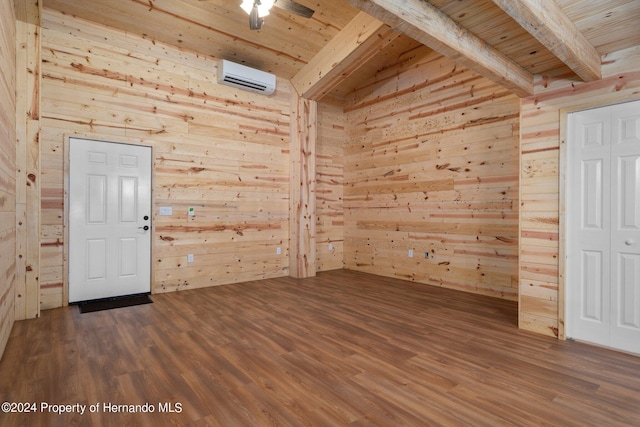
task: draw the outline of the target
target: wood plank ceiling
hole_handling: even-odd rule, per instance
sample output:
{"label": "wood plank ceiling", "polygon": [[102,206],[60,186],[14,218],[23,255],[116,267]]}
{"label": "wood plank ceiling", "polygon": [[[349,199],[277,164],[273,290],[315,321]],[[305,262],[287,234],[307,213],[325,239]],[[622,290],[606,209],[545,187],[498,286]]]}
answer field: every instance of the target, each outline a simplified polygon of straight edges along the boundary
{"label": "wood plank ceiling", "polygon": [[[246,64],[293,80],[297,90],[308,91],[309,97],[317,99],[328,93],[337,97],[343,97],[384,71],[433,49],[501,84],[520,96],[533,94],[532,76],[536,74],[562,74],[580,81],[596,80],[600,75],[600,56],[640,44],[640,0],[559,0],[542,2],[535,0],[415,0],[297,0],[316,11],[311,19],[302,18],[274,7],[261,31],[250,31],[247,16],[239,7],[240,0],[93,0],[89,2],[73,0],[44,0],[43,6],[193,51]],[[335,68],[329,84],[318,85],[316,74],[324,76]],[[365,22],[360,10],[378,19]]]}

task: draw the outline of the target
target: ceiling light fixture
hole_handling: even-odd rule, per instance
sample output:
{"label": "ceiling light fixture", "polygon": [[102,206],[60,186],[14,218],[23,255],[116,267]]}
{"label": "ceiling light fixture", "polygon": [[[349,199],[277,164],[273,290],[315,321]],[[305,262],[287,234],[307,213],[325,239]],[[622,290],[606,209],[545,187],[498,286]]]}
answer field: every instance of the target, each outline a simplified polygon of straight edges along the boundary
{"label": "ceiling light fixture", "polygon": [[262,28],[264,21],[264,17],[268,15],[271,8],[276,0],[243,0],[241,7],[245,12],[249,14],[250,18],[250,29],[254,30],[258,30]]}
{"label": "ceiling light fixture", "polygon": [[250,30],[261,30],[264,23],[264,17],[270,14],[270,9],[274,6],[278,7],[286,11],[304,18],[311,18],[315,11],[293,0],[242,0],[240,6],[249,16]]}

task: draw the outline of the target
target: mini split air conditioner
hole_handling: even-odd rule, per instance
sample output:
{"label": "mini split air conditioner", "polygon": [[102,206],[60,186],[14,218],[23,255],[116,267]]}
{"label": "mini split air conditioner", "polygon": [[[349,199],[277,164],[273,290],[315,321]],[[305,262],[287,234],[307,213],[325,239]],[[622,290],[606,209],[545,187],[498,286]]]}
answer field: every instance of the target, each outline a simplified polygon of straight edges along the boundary
{"label": "mini split air conditioner", "polygon": [[242,89],[267,95],[272,94],[276,87],[276,79],[275,75],[255,69],[226,60],[220,60],[218,68],[218,74],[217,79],[218,83]]}

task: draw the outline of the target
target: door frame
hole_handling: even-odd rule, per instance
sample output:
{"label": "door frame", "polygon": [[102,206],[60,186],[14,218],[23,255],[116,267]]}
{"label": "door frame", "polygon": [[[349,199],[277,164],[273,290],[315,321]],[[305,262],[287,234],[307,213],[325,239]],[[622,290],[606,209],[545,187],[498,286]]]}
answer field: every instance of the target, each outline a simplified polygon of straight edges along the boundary
{"label": "door frame", "polygon": [[631,102],[640,101],[640,97],[635,96],[613,101],[605,100],[598,102],[592,101],[571,106],[559,110],[559,119],[560,125],[559,134],[559,236],[558,271],[559,275],[558,280],[558,339],[567,340],[567,325],[568,285],[567,281],[568,265],[568,247],[567,206],[569,190],[568,169],[569,165],[572,160],[568,146],[568,118],[570,114],[588,110],[618,105]]}
{"label": "door frame", "polygon": [[115,143],[148,147],[151,149],[151,193],[150,195],[151,215],[150,257],[149,261],[150,275],[150,293],[154,294],[155,270],[153,267],[154,247],[154,225],[156,217],[154,184],[155,182],[155,163],[154,148],[152,143],[138,139],[113,136],[108,136],[89,133],[76,133],[72,134],[64,134],[63,151],[63,168],[64,190],[63,199],[63,270],[62,274],[63,292],[63,307],[69,306],[69,206],[70,166],[69,147],[71,138],[84,139],[100,142],[109,143]]}

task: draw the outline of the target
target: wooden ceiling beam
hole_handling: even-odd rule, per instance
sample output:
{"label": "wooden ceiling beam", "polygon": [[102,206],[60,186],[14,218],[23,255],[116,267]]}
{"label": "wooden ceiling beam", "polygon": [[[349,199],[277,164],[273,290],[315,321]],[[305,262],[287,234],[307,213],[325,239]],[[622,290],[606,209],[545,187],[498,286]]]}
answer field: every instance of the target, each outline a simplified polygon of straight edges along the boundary
{"label": "wooden ceiling beam", "polygon": [[597,51],[560,8],[555,1],[525,0],[491,0],[509,15],[580,77],[585,81],[592,81],[601,79],[601,57]]}
{"label": "wooden ceiling beam", "polygon": [[348,0],[352,5],[387,24],[397,30],[467,67],[510,90],[520,97],[526,97],[533,94],[533,75],[524,69],[518,64],[479,38],[457,24],[446,15],[427,2],[419,0],[405,0],[401,2],[394,0]]}
{"label": "wooden ceiling beam", "polygon": [[332,39],[291,79],[291,83],[301,97],[311,100],[318,100],[339,85],[341,81],[353,73],[376,54],[400,35],[384,23],[364,12],[360,12]]}

